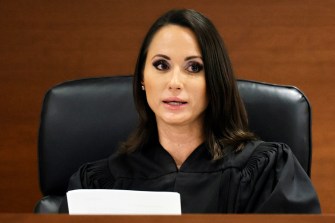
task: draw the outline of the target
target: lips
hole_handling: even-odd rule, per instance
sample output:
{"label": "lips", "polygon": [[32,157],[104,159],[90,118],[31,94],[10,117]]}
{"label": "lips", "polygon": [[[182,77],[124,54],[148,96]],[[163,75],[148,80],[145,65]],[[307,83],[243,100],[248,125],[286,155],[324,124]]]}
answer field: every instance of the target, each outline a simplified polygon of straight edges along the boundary
{"label": "lips", "polygon": [[187,102],[173,101],[162,101],[167,104],[172,105],[178,106],[179,105],[186,104]]}
{"label": "lips", "polygon": [[163,100],[163,103],[170,106],[181,106],[187,104],[187,101],[185,101],[179,98],[173,97],[174,98],[170,98]]}

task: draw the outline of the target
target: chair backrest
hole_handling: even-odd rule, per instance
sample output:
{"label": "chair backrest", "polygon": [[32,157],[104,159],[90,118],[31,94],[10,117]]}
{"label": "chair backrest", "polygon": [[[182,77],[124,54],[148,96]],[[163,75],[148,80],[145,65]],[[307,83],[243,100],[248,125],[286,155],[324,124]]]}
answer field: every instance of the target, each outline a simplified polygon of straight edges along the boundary
{"label": "chair backrest", "polygon": [[[132,84],[132,76],[115,76],[111,77],[92,78],[69,81],[58,85],[49,90],[45,97],[42,109],[39,136],[39,147],[38,145],[40,188],[43,196],[61,196],[65,194],[69,178],[78,168],[83,163],[107,157],[114,152],[120,142],[126,139],[129,134],[137,124],[137,114],[133,103]],[[302,166],[309,176],[311,161],[311,110],[308,101],[302,92],[292,86],[283,86],[244,80],[238,80],[239,90],[248,112],[250,127],[262,140],[283,142],[289,145]],[[43,212],[40,207],[34,211]]]}

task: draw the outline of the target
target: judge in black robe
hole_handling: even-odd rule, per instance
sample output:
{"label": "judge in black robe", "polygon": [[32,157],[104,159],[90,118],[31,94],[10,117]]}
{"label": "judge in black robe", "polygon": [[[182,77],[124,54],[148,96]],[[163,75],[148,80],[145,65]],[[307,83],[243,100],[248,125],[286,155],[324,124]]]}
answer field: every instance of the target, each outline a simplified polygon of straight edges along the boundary
{"label": "judge in black robe", "polygon": [[[116,189],[154,191],[171,191],[180,192],[182,213],[320,213],[320,208],[317,196],[309,178],[301,167],[289,148],[285,144],[256,141],[254,134],[248,131],[247,115],[237,87],[230,61],[222,40],[214,25],[203,15],[193,10],[182,9],[169,11],[158,19],[152,26],[144,39],[137,62],[134,74],[134,100],[139,116],[139,124],[133,135],[121,146],[121,152],[106,159],[84,165],[71,177],[69,189]],[[65,202],[62,208],[66,210]]]}
{"label": "judge in black robe", "polygon": [[[78,189],[118,189],[152,191],[171,191],[180,193],[182,213],[320,213],[320,207],[317,195],[309,178],[289,148],[284,144],[255,141],[250,143],[240,152],[230,152],[222,159],[213,161],[212,156],[203,144],[196,148],[179,169],[170,155],[159,143],[152,147],[144,148],[131,154],[117,154],[103,160],[83,165],[71,178],[69,190]],[[66,211],[66,203],[62,203],[62,211]]]}

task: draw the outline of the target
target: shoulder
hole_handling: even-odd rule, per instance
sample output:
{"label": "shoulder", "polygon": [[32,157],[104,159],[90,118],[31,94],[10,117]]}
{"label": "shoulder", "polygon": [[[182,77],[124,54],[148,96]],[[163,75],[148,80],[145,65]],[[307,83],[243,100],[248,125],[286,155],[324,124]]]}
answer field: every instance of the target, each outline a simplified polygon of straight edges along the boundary
{"label": "shoulder", "polygon": [[81,166],[76,173],[73,174],[70,180],[69,187],[69,189],[86,189],[107,188],[114,182],[114,178],[111,173],[109,169],[108,159],[97,160],[99,161],[90,162],[86,163]]}
{"label": "shoulder", "polygon": [[238,169],[239,194],[238,198],[239,210],[246,212],[273,213],[320,213],[320,207],[317,195],[313,186],[308,176],[297,160],[288,146],[284,143],[264,142],[259,141],[250,143],[239,153],[232,156],[232,166]]}
{"label": "shoulder", "polygon": [[289,147],[285,143],[272,142],[256,141],[252,141],[245,145],[244,149],[240,152],[230,154],[229,158],[230,166],[238,169],[243,170],[248,169],[248,172],[253,171],[258,171],[266,167],[274,167],[278,165],[282,161],[289,159],[295,159]]}
{"label": "shoulder", "polygon": [[270,176],[278,179],[282,177],[286,174],[286,176],[294,177],[295,173],[307,179],[308,177],[307,173],[303,169],[289,147],[289,146],[284,143],[274,142],[254,141],[247,144],[243,150],[239,153],[231,154],[231,158],[229,159],[230,167],[234,169],[239,172],[240,181],[246,183],[255,183],[262,179],[268,179]]}

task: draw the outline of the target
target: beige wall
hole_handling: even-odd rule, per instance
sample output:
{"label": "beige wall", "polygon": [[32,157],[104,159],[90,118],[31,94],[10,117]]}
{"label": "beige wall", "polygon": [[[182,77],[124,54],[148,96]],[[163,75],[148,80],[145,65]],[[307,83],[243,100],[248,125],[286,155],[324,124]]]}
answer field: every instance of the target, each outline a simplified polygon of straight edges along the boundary
{"label": "beige wall", "polygon": [[37,167],[37,134],[41,104],[45,91],[52,86],[65,80],[86,77],[132,73],[140,43],[149,26],[157,16],[171,8],[178,7],[193,8],[202,12],[212,19],[225,39],[236,72],[240,78],[284,84],[295,85],[305,92],[309,98],[313,109],[313,153],[312,180],[318,192],[324,213],[330,213],[335,211],[335,154],[334,150],[335,142],[335,118],[334,91],[335,73],[335,1],[329,0],[292,0],[272,1],[267,0],[181,1],[121,1],[103,0],[95,1],[83,0],[79,1],[13,0],[0,0],[0,128],[0,212],[31,212],[35,202],[40,198]]}

